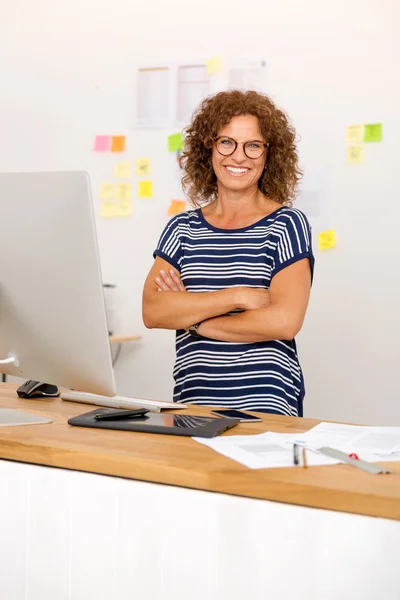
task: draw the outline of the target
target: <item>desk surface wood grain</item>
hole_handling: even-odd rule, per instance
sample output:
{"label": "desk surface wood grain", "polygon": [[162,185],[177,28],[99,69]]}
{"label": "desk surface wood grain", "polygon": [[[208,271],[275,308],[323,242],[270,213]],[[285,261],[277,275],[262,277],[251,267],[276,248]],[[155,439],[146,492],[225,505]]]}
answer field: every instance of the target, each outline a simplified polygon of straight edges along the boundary
{"label": "desk surface wood grain", "polygon": [[[0,408],[13,408],[51,418],[54,423],[30,426],[0,427],[0,458],[4,459],[173,485],[203,490],[379,517],[400,520],[400,463],[386,463],[393,473],[389,475],[371,475],[344,464],[329,466],[301,468],[302,467],[251,470],[188,438],[167,435],[101,430],[69,426],[66,420],[94,409],[90,406],[54,399],[26,400],[17,398],[15,384],[0,384]],[[318,424],[319,420],[294,418],[264,414],[262,423],[242,423],[223,435],[255,434],[270,431],[292,433],[301,433]],[[209,408],[192,406],[184,410],[185,414],[210,415]]]}

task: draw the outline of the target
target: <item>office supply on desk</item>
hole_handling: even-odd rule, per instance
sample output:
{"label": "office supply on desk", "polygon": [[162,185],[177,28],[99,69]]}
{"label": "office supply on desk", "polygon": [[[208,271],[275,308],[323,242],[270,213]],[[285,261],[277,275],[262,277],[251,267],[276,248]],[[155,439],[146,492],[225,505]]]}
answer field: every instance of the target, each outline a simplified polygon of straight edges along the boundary
{"label": "office supply on desk", "polygon": [[104,412],[95,414],[94,417],[96,421],[103,420],[101,421],[108,420],[118,420],[132,418],[140,418],[147,414],[150,410],[142,408],[136,408],[138,409],[126,410],[118,410],[116,411],[112,410],[108,412]]}
{"label": "office supply on desk", "polygon": [[162,410],[176,410],[187,408],[187,405],[179,403],[175,403],[152,400],[139,398],[119,396],[114,396],[110,397],[82,392],[67,391],[69,392],[61,392],[61,399],[63,400],[106,407],[126,409],[145,408],[152,412],[159,412]]}
{"label": "office supply on desk", "polygon": [[2,408],[0,411],[0,426],[11,426],[30,425],[51,423],[53,421],[51,419],[33,414],[14,409]]}
{"label": "office supply on desk", "polygon": [[[327,447],[323,447],[318,449],[319,452],[325,455],[339,460],[354,467],[358,468],[371,474],[388,474],[392,472],[385,468],[358,458],[354,458],[350,455],[335,449]],[[306,448],[303,448],[304,453]]]}
{"label": "office supply on desk", "polygon": [[191,437],[193,436],[209,438],[217,436],[238,424],[238,420],[199,416],[191,416],[170,414],[150,413],[139,419],[134,417],[121,420],[100,420],[96,419],[96,415],[105,411],[105,409],[98,409],[70,419],[69,418],[68,424],[75,426],[87,427],[149,433],[159,433]]}

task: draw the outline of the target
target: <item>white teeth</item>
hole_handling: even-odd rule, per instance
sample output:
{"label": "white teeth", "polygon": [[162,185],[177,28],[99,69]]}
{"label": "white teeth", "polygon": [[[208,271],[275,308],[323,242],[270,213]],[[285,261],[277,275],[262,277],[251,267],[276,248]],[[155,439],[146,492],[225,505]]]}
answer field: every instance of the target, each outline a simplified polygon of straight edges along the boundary
{"label": "white teeth", "polygon": [[247,171],[249,169],[238,168],[230,167],[226,167],[228,171],[235,173],[243,173]]}

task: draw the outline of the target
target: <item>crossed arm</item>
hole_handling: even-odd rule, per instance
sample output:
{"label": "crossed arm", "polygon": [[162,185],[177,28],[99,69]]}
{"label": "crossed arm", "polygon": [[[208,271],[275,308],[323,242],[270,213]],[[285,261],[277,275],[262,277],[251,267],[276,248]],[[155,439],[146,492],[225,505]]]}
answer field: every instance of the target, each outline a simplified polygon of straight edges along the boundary
{"label": "crossed arm", "polygon": [[[269,291],[262,288],[233,287],[214,292],[196,293],[186,291],[176,270],[165,260],[157,256],[146,280],[143,295],[143,319],[147,328],[186,329],[195,323],[202,322],[197,330],[200,335],[212,339],[231,342],[253,342],[277,339],[290,340],[294,338],[302,327],[309,299],[311,280],[311,270],[308,258],[302,259],[278,272],[272,279]],[[240,307],[244,312],[230,316],[225,314]]]}

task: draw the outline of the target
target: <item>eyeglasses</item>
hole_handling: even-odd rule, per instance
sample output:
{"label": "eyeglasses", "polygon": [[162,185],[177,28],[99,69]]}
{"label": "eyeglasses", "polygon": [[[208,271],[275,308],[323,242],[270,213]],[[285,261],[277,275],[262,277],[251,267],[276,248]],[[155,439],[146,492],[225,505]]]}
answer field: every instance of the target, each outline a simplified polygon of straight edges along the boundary
{"label": "eyeglasses", "polygon": [[269,146],[269,143],[265,143],[257,140],[252,140],[244,142],[237,141],[229,137],[222,136],[218,138],[214,141],[216,149],[221,155],[226,156],[232,155],[236,150],[239,143],[243,143],[243,150],[246,156],[251,159],[256,159],[261,157]]}

